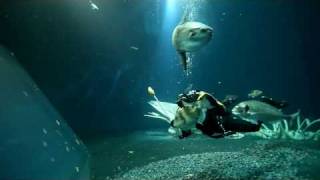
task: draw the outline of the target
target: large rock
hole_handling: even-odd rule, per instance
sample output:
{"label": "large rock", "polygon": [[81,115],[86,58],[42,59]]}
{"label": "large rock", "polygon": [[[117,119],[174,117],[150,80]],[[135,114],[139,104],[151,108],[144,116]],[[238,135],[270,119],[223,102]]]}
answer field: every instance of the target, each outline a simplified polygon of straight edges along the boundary
{"label": "large rock", "polygon": [[13,180],[17,179],[48,180],[68,179],[81,180],[89,179],[89,162],[88,153],[86,147],[74,133],[64,120],[51,104],[28,74],[19,64],[15,59],[14,55],[0,46],[0,125],[1,129],[0,134],[0,179],[8,179]]}

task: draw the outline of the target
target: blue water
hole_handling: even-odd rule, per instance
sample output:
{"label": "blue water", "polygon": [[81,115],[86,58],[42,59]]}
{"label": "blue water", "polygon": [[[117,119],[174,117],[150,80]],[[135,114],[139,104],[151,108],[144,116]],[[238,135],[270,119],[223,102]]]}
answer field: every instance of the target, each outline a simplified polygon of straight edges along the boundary
{"label": "blue water", "polygon": [[[5,47],[23,69],[37,85],[50,105],[66,122],[77,136],[85,141],[117,134],[127,134],[139,130],[166,129],[168,124],[147,119],[142,115],[152,110],[147,103],[151,99],[146,90],[149,85],[155,89],[157,97],[162,101],[175,102],[178,94],[190,87],[212,93],[219,99],[231,94],[245,99],[251,90],[260,89],[268,96],[289,102],[289,106],[285,111],[289,113],[300,109],[303,117],[315,119],[320,117],[319,105],[320,97],[319,77],[320,5],[317,0],[281,0],[277,1],[263,0],[213,0],[92,0],[41,1],[37,0],[23,1],[0,1],[0,45]],[[185,8],[190,9],[192,19],[210,25],[214,30],[213,39],[203,48],[192,55],[191,74],[187,76],[180,65],[179,58],[171,43],[171,34],[174,28],[180,21]],[[4,100],[4,84],[11,82],[7,80],[0,83],[0,103]],[[6,85],[7,90],[15,92],[14,86]],[[0,112],[0,120],[10,121],[12,119],[4,119]],[[21,127],[18,122],[11,124]],[[99,8],[93,8],[92,3]],[[12,58],[3,58],[9,61]],[[9,56],[7,51],[4,56]]]}

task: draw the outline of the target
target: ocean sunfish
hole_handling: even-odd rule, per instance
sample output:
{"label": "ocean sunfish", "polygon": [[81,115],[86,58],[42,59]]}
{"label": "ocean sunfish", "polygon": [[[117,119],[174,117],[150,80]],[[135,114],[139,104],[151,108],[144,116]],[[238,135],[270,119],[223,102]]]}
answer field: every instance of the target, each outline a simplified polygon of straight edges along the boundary
{"label": "ocean sunfish", "polygon": [[187,21],[186,18],[183,18],[183,21],[178,24],[175,28],[172,34],[172,43],[180,57],[181,62],[183,66],[183,68],[186,72],[188,65],[188,60],[187,53],[192,52],[194,52],[200,49],[208,43],[212,38],[213,34],[213,30],[211,27],[200,22],[192,21]]}

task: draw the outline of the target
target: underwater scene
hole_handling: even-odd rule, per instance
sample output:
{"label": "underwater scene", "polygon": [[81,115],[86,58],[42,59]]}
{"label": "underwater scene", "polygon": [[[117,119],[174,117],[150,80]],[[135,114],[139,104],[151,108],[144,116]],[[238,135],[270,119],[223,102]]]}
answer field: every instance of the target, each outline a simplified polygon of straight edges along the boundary
{"label": "underwater scene", "polygon": [[204,180],[227,179],[301,179],[305,180],[320,179],[320,53],[320,1],[314,0],[112,0],[1,0],[0,5],[0,180]]}

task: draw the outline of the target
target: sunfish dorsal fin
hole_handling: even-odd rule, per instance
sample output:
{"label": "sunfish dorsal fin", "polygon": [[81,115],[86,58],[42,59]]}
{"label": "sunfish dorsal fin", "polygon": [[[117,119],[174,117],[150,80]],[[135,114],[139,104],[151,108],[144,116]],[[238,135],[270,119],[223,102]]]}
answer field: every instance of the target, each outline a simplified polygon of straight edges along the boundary
{"label": "sunfish dorsal fin", "polygon": [[185,8],[184,12],[183,13],[182,17],[179,23],[180,25],[185,23],[189,21],[190,21],[190,8]]}

